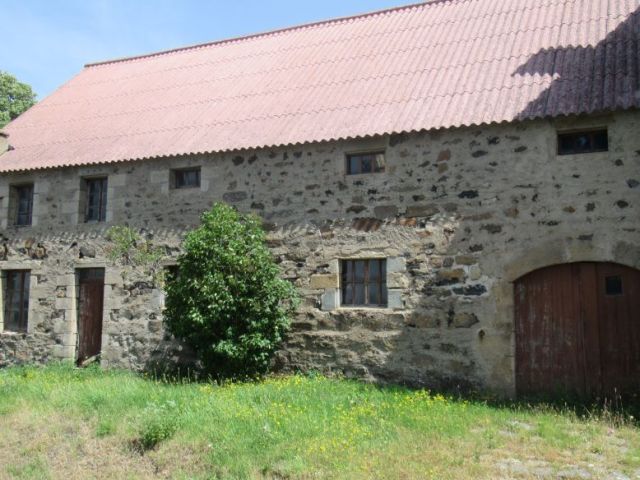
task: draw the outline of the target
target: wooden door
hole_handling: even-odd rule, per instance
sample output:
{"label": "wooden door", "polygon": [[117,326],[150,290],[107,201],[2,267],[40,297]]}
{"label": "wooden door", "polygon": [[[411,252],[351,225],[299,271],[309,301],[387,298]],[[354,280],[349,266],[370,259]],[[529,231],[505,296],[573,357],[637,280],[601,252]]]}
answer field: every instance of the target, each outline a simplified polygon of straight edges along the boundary
{"label": "wooden door", "polygon": [[599,339],[602,380],[602,388],[605,393],[613,394],[637,393],[640,388],[640,271],[631,268],[613,264],[597,264],[597,288],[599,327]]}
{"label": "wooden door", "polygon": [[78,310],[78,352],[77,363],[80,364],[87,359],[96,355],[100,354],[101,348],[102,327],[104,291],[104,269],[98,268],[78,269],[79,285]]}
{"label": "wooden door", "polygon": [[518,280],[515,285],[516,383],[518,394],[567,394],[590,397],[638,391],[640,386],[640,271],[612,263],[585,262],[552,266],[532,272]]}

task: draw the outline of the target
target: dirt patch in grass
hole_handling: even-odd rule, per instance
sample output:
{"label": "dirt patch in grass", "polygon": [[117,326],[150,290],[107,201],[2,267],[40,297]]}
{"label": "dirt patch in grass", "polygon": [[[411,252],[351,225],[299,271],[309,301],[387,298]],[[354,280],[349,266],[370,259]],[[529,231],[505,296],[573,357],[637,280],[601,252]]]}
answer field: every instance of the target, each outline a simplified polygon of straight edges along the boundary
{"label": "dirt patch in grass", "polygon": [[149,479],[189,478],[206,472],[197,451],[191,446],[175,443],[170,446],[148,451],[144,457],[130,449],[127,442],[117,436],[97,436],[95,421],[49,413],[41,414],[26,411],[0,417],[0,435],[3,445],[0,463],[0,478],[85,480],[90,479]]}

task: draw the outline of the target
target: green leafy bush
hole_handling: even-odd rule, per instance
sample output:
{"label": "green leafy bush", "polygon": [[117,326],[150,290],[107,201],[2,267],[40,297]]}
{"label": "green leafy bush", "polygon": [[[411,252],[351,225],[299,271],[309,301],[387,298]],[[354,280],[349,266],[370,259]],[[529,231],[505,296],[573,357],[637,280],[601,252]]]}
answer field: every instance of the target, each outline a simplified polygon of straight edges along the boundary
{"label": "green leafy bush", "polygon": [[257,216],[241,214],[227,204],[217,204],[201,216],[201,226],[187,234],[184,244],[184,252],[178,259],[178,275],[166,283],[167,290],[165,318],[169,330],[193,348],[208,374],[216,378],[246,378],[266,373],[273,355],[290,325],[290,318],[297,304],[297,296],[293,285],[280,277],[279,269],[265,244],[265,235]]}
{"label": "green leafy bush", "polygon": [[163,280],[163,270],[161,267],[161,261],[164,256],[164,251],[162,248],[153,246],[151,242],[147,239],[143,239],[137,231],[127,226],[116,225],[109,228],[106,233],[105,237],[110,242],[105,249],[107,256],[112,262],[126,266],[131,266],[143,271],[146,275],[150,276],[155,283],[161,283]]}

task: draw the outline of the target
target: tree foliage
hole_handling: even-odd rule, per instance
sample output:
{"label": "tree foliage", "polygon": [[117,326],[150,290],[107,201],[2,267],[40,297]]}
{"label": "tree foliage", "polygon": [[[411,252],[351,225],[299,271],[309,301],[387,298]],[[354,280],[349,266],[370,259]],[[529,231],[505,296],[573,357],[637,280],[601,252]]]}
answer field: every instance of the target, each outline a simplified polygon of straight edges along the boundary
{"label": "tree foliage", "polygon": [[17,117],[36,103],[36,95],[30,86],[20,82],[12,75],[6,72],[0,71],[0,129],[2,127]]}
{"label": "tree foliage", "polygon": [[165,321],[170,331],[193,348],[209,374],[217,378],[246,378],[266,373],[273,355],[290,325],[290,317],[297,306],[297,296],[293,285],[280,277],[280,271],[265,243],[265,234],[257,216],[241,214],[227,204],[216,204],[202,215],[200,226],[186,235],[183,253],[178,260],[178,275],[167,282]]}

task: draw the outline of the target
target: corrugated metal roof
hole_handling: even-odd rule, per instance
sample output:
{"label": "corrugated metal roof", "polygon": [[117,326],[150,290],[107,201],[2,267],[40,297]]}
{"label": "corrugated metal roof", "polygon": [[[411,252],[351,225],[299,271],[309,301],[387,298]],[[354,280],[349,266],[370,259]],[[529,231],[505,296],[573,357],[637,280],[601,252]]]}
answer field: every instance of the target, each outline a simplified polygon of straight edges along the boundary
{"label": "corrugated metal roof", "polygon": [[441,0],[214,43],[86,66],[78,75],[5,128],[13,149],[0,157],[0,171],[90,164],[166,156],[264,147],[441,128],[640,107],[640,0]]}

